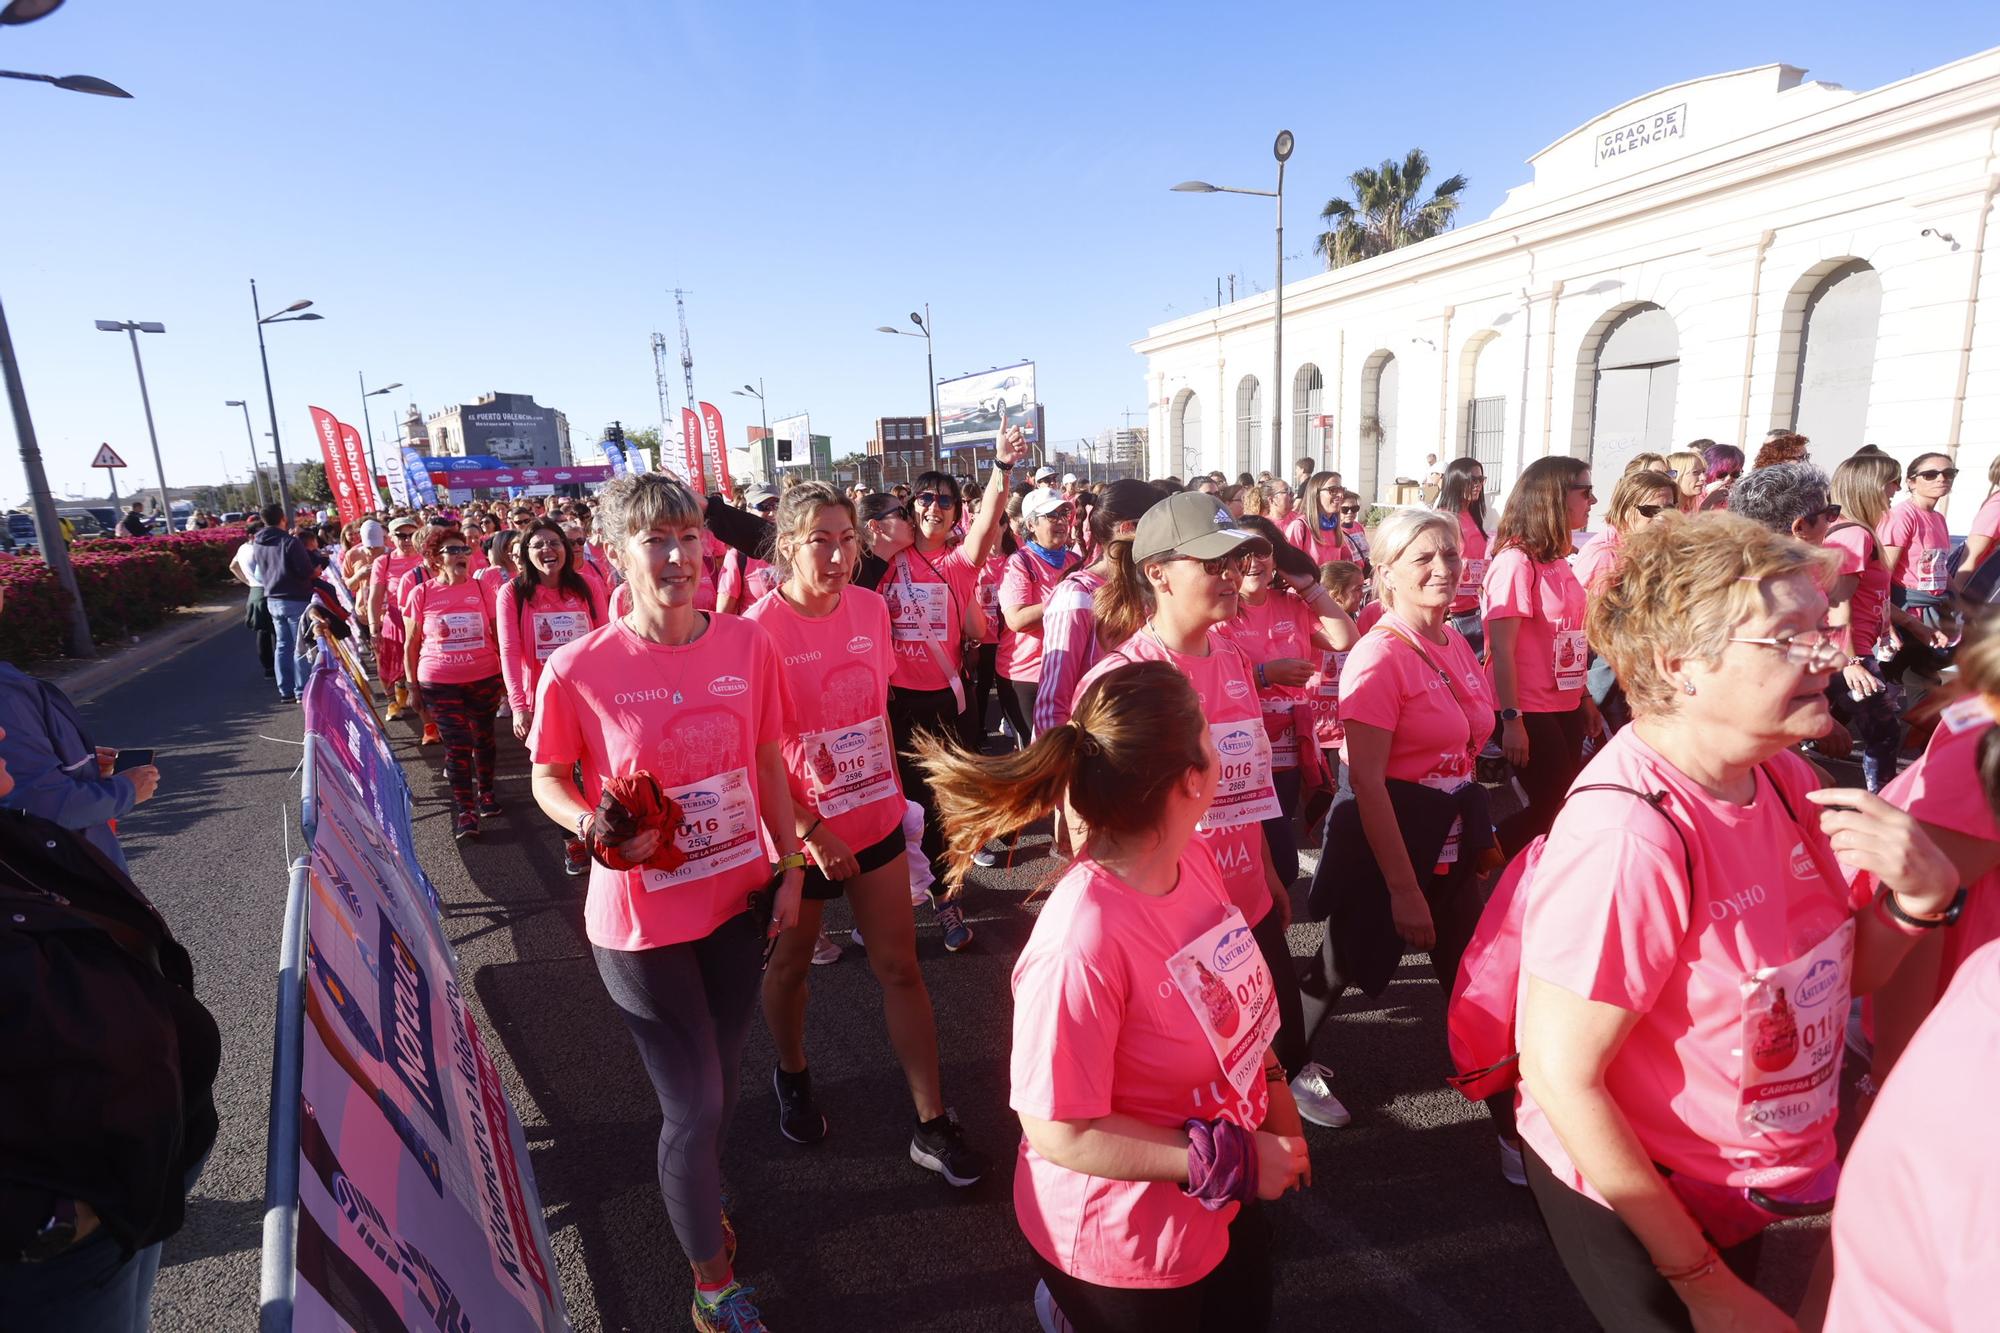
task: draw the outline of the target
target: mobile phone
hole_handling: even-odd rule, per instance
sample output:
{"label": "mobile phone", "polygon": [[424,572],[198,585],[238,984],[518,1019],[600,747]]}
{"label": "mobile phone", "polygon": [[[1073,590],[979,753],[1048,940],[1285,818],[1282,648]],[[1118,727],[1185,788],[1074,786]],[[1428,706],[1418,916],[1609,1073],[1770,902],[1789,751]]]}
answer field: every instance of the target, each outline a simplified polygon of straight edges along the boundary
{"label": "mobile phone", "polygon": [[150,748],[144,749],[119,749],[114,762],[113,774],[124,772],[137,767],[152,765],[155,760],[155,750]]}

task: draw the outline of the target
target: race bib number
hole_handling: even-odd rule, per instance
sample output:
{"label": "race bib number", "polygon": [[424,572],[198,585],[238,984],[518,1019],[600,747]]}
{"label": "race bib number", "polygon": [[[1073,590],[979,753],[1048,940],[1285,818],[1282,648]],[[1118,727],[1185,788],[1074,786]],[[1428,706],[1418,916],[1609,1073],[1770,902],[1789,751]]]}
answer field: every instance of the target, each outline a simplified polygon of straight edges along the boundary
{"label": "race bib number", "polygon": [[884,718],[879,715],[857,725],[806,734],[802,740],[815,806],[821,816],[837,815],[897,795],[894,759]]}
{"label": "race bib number", "polygon": [[1273,764],[1270,744],[1261,718],[1211,723],[1212,738],[1221,761],[1221,775],[1211,805],[1197,826],[1204,831],[1234,827],[1275,817],[1282,812],[1272,779]]}
{"label": "race bib number", "polygon": [[1232,906],[1219,924],[1180,948],[1167,961],[1167,969],[1214,1052],[1223,1073],[1240,1098],[1254,1106],[1264,1078],[1263,1059],[1279,1027],[1280,1019],[1272,980],[1260,950],[1240,911]]}
{"label": "race bib number", "polygon": [[1948,584],[1948,552],[1941,549],[1928,549],[1910,553],[1912,588],[1916,591],[1929,594],[1944,594]]}
{"label": "race bib number", "polygon": [[1743,1006],[1740,1028],[1740,1094],[1737,1123],[1748,1133],[1801,1133],[1837,1113],[1838,1073],[1849,1009],[1856,924],[1850,917],[1808,954],[1786,964],[1745,975],[1740,983]]}
{"label": "race bib number", "polygon": [[546,661],[557,648],[589,632],[589,613],[581,611],[558,612],[536,612],[532,615],[535,653],[537,661]]}
{"label": "race bib number", "polygon": [[440,646],[445,651],[461,651],[478,648],[483,643],[485,628],[485,618],[480,612],[439,612],[437,619],[443,631]]}
{"label": "race bib number", "polygon": [[1485,557],[1467,558],[1462,563],[1461,576],[1458,588],[1458,597],[1479,597],[1488,561]]}
{"label": "race bib number", "polygon": [[950,589],[942,583],[917,583],[905,580],[883,586],[883,592],[891,618],[893,639],[900,642],[929,642],[941,644],[947,642]]}
{"label": "race bib number", "polygon": [[657,892],[670,887],[694,882],[764,858],[764,849],[747,768],[739,768],[667,791],[682,812],[682,821],[673,837],[687,860],[673,872],[648,868],[643,872],[646,892]]}
{"label": "race bib number", "polygon": [[1289,697],[1265,697],[1262,701],[1262,710],[1265,733],[1271,749],[1273,768],[1279,770],[1297,768],[1299,763],[1299,745],[1295,722],[1297,701]]}
{"label": "race bib number", "polygon": [[1578,690],[1584,686],[1588,663],[1588,650],[1584,631],[1558,628],[1555,632],[1553,646],[1553,664],[1556,688],[1560,690]]}

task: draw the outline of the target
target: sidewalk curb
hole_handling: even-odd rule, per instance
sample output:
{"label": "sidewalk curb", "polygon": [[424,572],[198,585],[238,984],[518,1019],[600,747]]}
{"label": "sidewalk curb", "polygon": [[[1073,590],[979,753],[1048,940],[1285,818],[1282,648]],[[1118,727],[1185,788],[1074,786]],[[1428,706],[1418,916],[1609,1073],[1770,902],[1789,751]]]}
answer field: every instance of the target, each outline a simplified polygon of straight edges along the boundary
{"label": "sidewalk curb", "polygon": [[91,660],[42,677],[59,686],[79,706],[135,676],[219,635],[226,627],[243,625],[243,604],[240,595],[222,603],[191,608],[176,623],[159,630],[114,655]]}

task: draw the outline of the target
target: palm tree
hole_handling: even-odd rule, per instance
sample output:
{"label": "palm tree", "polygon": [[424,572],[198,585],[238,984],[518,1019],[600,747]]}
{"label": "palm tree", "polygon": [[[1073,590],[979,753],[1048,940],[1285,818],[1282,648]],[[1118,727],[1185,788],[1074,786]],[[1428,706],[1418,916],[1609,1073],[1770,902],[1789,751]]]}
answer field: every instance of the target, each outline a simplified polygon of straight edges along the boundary
{"label": "palm tree", "polygon": [[1316,248],[1329,269],[1366,259],[1440,234],[1451,227],[1468,179],[1459,173],[1440,183],[1427,200],[1421,197],[1432,166],[1422,149],[1411,149],[1401,163],[1386,158],[1378,168],[1361,168],[1348,177],[1353,199],[1331,198],[1320,215],[1329,228],[1318,236]]}

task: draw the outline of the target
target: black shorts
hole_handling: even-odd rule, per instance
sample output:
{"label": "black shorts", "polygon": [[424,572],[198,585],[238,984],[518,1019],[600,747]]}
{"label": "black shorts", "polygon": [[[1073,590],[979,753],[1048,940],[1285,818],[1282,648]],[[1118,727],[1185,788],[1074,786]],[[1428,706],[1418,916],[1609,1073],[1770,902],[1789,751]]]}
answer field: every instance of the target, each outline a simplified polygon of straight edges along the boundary
{"label": "black shorts", "polygon": [[[883,867],[905,853],[906,839],[900,820],[896,826],[878,842],[855,853],[858,868],[857,875]],[[809,860],[804,870],[802,898],[814,900],[827,900],[844,896],[846,881],[829,880],[819,868]]]}

